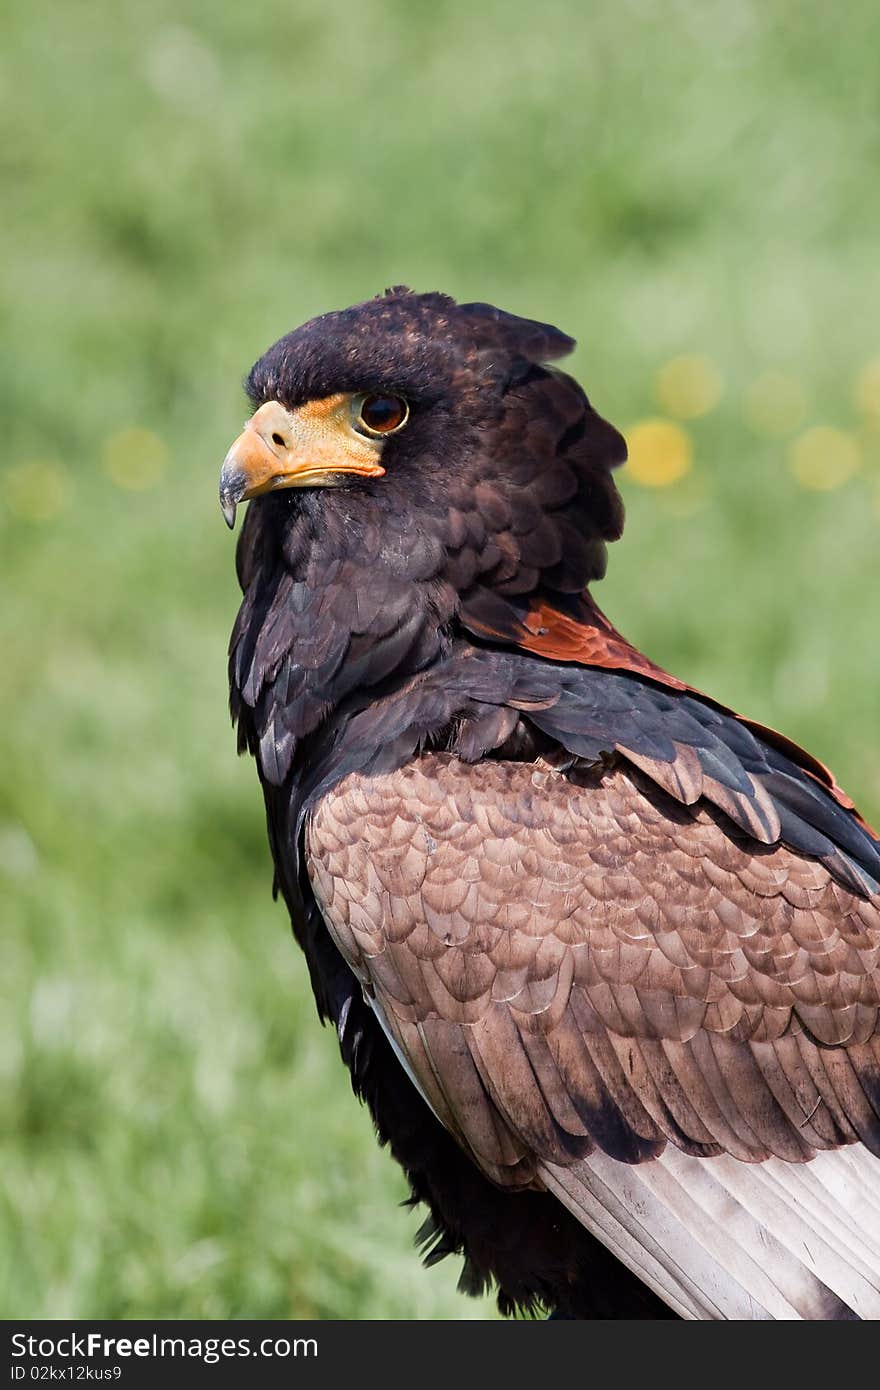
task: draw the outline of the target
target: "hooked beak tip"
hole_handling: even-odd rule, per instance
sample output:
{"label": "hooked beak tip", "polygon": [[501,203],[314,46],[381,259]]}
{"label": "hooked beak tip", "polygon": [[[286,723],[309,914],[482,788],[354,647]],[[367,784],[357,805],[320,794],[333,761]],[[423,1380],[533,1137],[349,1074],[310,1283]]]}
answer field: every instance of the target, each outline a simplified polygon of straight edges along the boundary
{"label": "hooked beak tip", "polygon": [[248,493],[248,477],[235,456],[234,457],[234,446],[224,461],[219,484],[219,501],[222,514],[230,530],[234,527],[237,505]]}

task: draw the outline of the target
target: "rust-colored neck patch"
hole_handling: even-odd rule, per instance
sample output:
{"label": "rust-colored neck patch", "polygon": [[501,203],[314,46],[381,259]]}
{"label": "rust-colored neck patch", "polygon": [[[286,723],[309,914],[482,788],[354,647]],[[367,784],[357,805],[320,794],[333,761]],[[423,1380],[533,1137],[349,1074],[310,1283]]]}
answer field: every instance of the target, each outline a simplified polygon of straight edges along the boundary
{"label": "rust-colored neck patch", "polygon": [[630,672],[647,677],[677,690],[688,690],[687,684],[659,667],[627,641],[611,624],[590,597],[586,596],[581,601],[582,618],[576,619],[556,609],[546,598],[534,597],[523,621],[523,635],[517,642],[521,647],[550,659]]}

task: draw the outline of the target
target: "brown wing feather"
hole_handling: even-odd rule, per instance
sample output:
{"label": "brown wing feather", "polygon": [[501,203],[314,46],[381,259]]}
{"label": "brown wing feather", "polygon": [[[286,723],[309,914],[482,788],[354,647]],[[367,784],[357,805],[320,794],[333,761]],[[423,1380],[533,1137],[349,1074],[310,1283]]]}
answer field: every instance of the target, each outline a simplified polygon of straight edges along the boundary
{"label": "brown wing feather", "polygon": [[668,1142],[693,1155],[727,1152],[743,1160],[801,1160],[857,1137],[880,1152],[880,902],[845,892],[819,863],[748,838],[704,801],[684,809],[636,768],[619,766],[578,785],[549,766],[488,761],[473,766],[436,753],[383,777],[350,776],[318,804],[308,827],[309,871],[331,933],[378,1006],[434,1108],[496,1181],[528,1183],[538,1162],[569,1163],[597,1148],[631,1163],[656,1156]]}

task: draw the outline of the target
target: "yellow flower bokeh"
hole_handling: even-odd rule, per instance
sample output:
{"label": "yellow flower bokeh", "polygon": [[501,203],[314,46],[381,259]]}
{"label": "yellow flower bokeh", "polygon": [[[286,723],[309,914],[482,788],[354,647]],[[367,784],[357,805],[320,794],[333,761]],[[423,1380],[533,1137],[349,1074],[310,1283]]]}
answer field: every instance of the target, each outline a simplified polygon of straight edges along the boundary
{"label": "yellow flower bokeh", "polygon": [[637,482],[648,487],[664,487],[676,483],[690,471],[693,465],[693,447],[689,436],[680,426],[669,420],[658,418],[651,418],[636,423],[626,433],[629,454],[627,468],[629,475]]}
{"label": "yellow flower bokeh", "polygon": [[104,471],[116,485],[126,490],[145,491],[157,485],[163,479],[168,463],[168,449],[163,440],[155,433],[145,428],[129,428],[118,432],[107,439],[103,447],[102,458]]}
{"label": "yellow flower bokeh", "polygon": [[668,414],[681,419],[695,419],[708,414],[717,404],[723,392],[723,378],[714,363],[703,355],[688,354],[673,358],[657,372],[654,385],[656,400]]}
{"label": "yellow flower bokeh", "polygon": [[33,459],[16,464],[5,471],[4,498],[9,509],[17,518],[36,523],[51,521],[68,506],[72,493],[72,484],[68,473],[58,461]]}
{"label": "yellow flower bokeh", "polygon": [[830,491],[844,484],[860,470],[862,457],[858,442],[851,434],[831,427],[817,426],[805,431],[791,446],[789,465],[798,482],[805,488],[818,491]]}

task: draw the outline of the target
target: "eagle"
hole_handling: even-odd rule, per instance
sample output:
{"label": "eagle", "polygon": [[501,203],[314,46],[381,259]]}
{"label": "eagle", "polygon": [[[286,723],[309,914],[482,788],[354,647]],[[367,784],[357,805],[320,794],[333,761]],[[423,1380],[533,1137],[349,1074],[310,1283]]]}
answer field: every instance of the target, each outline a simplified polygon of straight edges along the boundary
{"label": "eagle", "polygon": [[880,841],[824,766],[785,737],[736,713],[655,664],[618,633],[591,596],[624,518],[612,471],[627,458],[624,439],[555,362],[575,346],[561,330],[489,306],[399,287],[353,307],[319,316],[278,340],[252,368],[245,384],[254,411],[221,467],[220,506],[231,528],[238,503],[251,499],[236,548],[242,599],[229,646],[231,710],[240,749],[254,755],[264,796],[275,881],[305,956],[320,1018],[334,1026],[352,1084],[428,1216],[419,1234],[428,1261],[463,1255],[462,1291],[495,1289],[503,1315],[541,1311],[558,1318],[869,1319],[880,1317]]}

